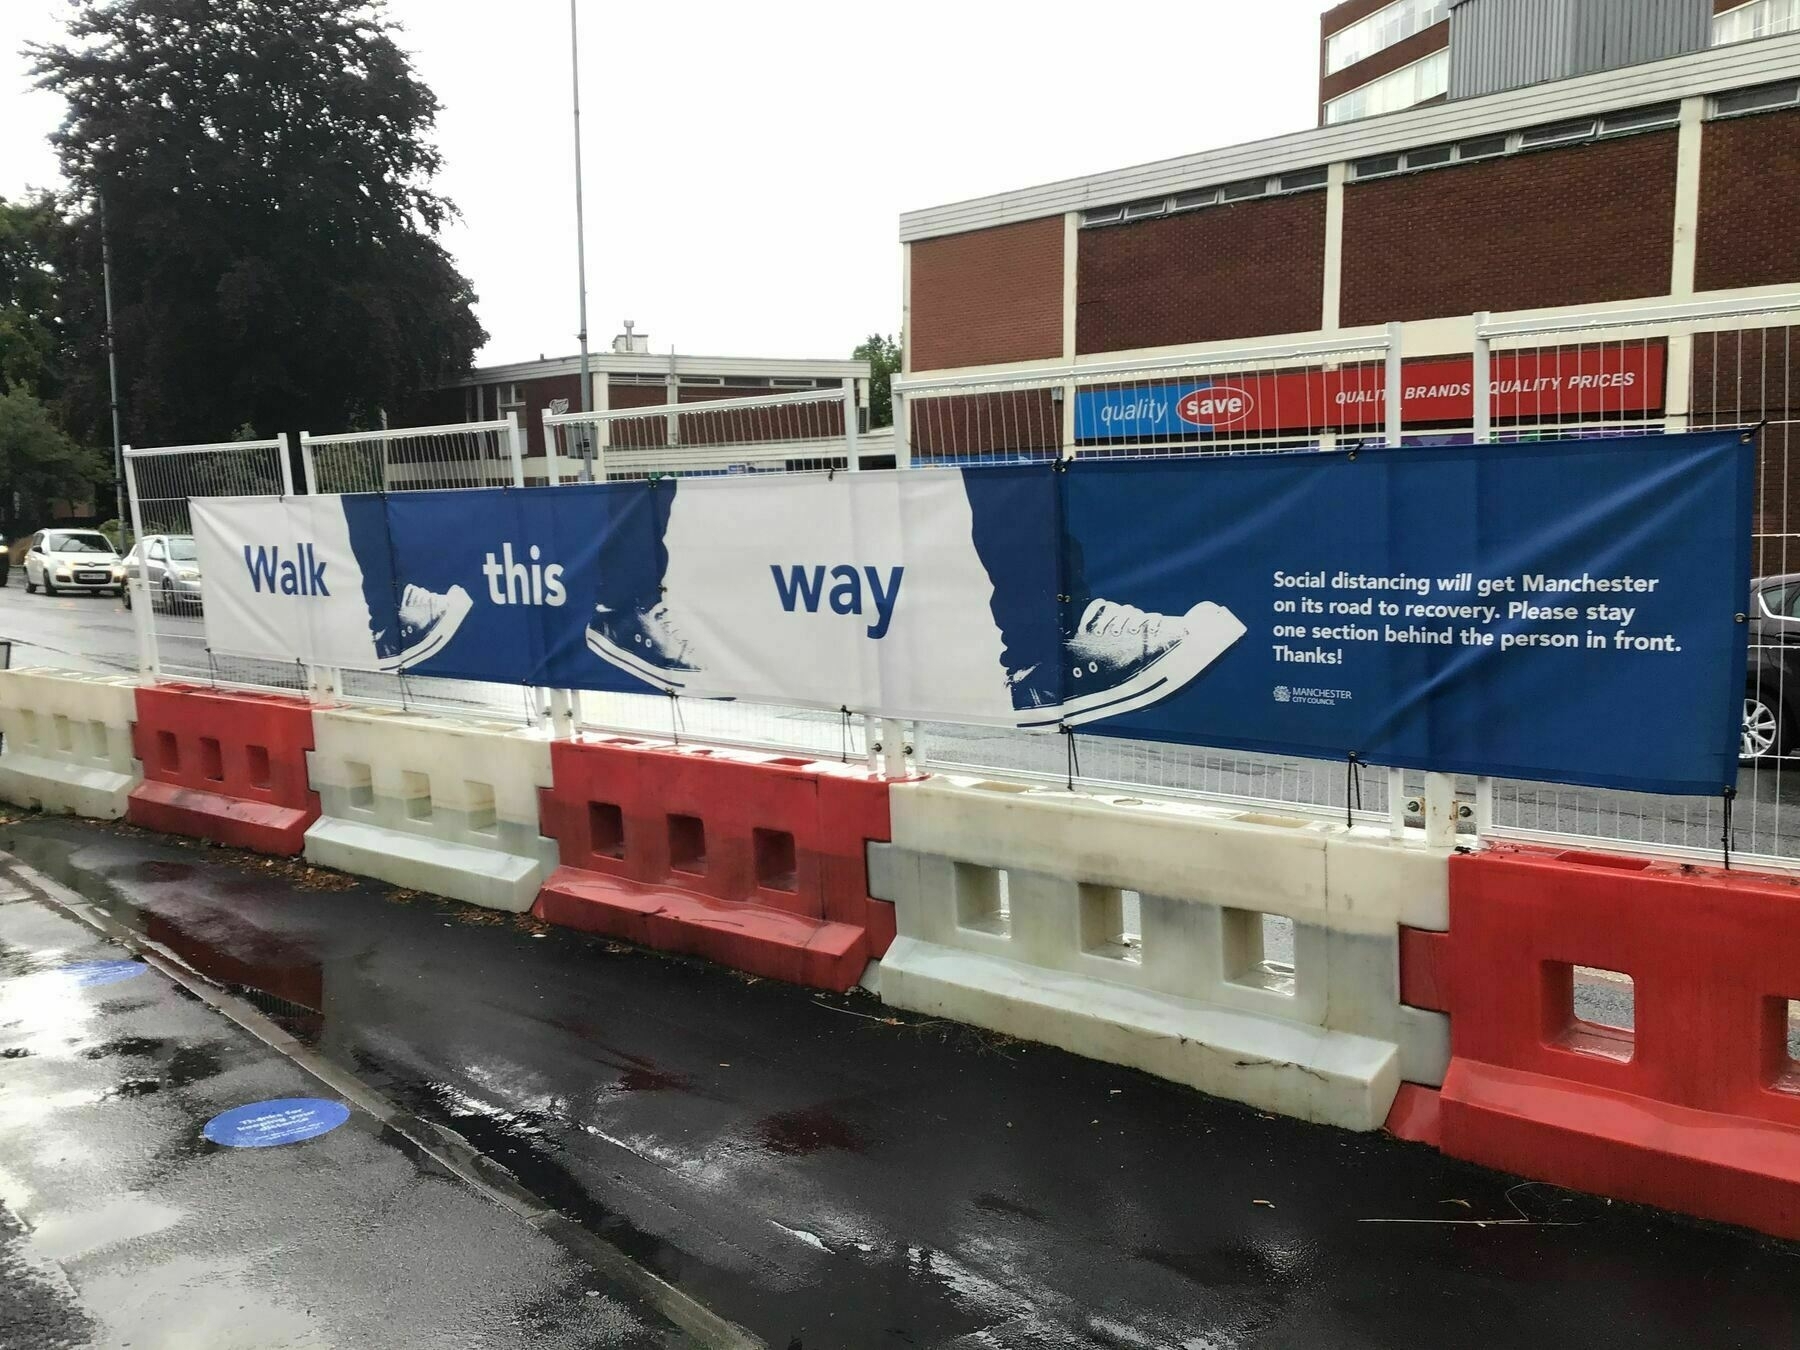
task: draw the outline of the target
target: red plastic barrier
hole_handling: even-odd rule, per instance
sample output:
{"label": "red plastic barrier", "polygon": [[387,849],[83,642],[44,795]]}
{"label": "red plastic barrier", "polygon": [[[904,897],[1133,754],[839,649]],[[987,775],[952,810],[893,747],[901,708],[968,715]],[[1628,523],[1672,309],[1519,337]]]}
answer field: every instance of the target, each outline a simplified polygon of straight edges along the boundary
{"label": "red plastic barrier", "polygon": [[550,922],[710,959],[752,973],[841,992],[856,983],[868,961],[885,953],[895,933],[892,905],[868,896],[865,844],[890,839],[887,781],[858,768],[787,757],[703,749],[660,748],[616,739],[552,744],[553,788],[540,790],[540,828],[559,843],[561,865],[542,887],[532,913]]}
{"label": "red plastic barrier", "polygon": [[163,685],[136,690],[137,721],[133,728],[134,749],[144,768],[144,780],[131,794],[127,816],[133,824],[276,855],[293,856],[302,852],[305,831],[320,815],[319,797],[310,787],[305,753],[314,746],[311,708],[304,700],[184,685]]}
{"label": "red plastic barrier", "polygon": [[[1789,1000],[1800,999],[1800,880],[1581,853],[1500,849],[1451,859],[1450,931],[1438,950],[1443,966],[1428,976],[1401,977],[1407,989],[1433,989],[1451,1016],[1452,1062],[1439,1096],[1441,1147],[1453,1156],[1569,1186],[1800,1238],[1800,1067],[1788,1055]],[[1597,1025],[1574,1016],[1572,972],[1577,965],[1623,974],[1633,981],[1634,1031]],[[1432,948],[1402,943],[1403,963]]]}

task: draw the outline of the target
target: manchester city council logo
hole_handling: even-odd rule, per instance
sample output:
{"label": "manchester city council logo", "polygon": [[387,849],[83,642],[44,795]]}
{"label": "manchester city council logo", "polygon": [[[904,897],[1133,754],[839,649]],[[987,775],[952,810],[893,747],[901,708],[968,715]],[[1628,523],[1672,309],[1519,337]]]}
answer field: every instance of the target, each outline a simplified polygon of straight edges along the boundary
{"label": "manchester city council logo", "polygon": [[1273,690],[1273,697],[1276,702],[1285,703],[1290,702],[1291,696],[1289,687],[1285,685],[1276,685]]}

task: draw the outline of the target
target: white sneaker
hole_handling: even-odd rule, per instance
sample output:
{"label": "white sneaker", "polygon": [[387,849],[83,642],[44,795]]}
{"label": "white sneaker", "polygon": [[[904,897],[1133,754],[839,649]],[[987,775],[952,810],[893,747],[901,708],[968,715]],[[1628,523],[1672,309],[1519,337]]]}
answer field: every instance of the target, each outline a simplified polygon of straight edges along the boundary
{"label": "white sneaker", "polygon": [[1051,678],[1060,680],[1060,701],[1050,701],[1037,692],[1047,671],[1029,670],[1011,680],[1019,727],[1041,729],[1063,725],[1078,725],[1125,713],[1161,701],[1187,684],[1246,633],[1246,627],[1228,610],[1211,602],[1202,602],[1177,618],[1097,598],[1086,607],[1073,633],[1064,639],[1062,668]]}
{"label": "white sneaker", "polygon": [[470,596],[459,584],[441,596],[415,584],[408,584],[404,589],[398,611],[398,627],[391,637],[384,631],[375,636],[382,671],[400,671],[427,660],[447,646],[472,608]]}

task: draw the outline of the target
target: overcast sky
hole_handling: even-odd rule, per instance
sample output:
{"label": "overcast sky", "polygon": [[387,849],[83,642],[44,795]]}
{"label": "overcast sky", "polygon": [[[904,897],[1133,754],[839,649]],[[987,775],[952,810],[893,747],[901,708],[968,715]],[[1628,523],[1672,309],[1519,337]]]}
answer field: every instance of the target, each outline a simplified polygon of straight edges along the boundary
{"label": "overcast sky", "polygon": [[[629,316],[659,351],[778,356],[841,356],[871,331],[897,328],[900,278],[897,220],[902,211],[1303,129],[1316,123],[1318,0],[1083,0],[911,0],[889,6],[784,0],[617,4],[580,0],[591,343],[603,347]],[[568,0],[388,0],[419,72],[445,105],[436,130],[446,163],[438,185],[464,213],[444,241],[474,283],[490,341],[478,361],[511,361],[576,350]],[[0,0],[0,197],[59,182],[46,137],[62,117],[61,100],[31,88],[20,46],[59,36],[69,0]]]}

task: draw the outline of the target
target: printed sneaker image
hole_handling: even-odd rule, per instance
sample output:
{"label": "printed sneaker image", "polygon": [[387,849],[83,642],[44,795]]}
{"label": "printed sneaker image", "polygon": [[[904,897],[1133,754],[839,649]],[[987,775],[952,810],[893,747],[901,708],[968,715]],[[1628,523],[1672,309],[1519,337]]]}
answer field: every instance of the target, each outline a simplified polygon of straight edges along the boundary
{"label": "printed sneaker image", "polygon": [[1038,665],[1012,674],[1009,678],[1019,728],[1044,729],[1060,725],[1079,725],[1128,712],[1162,700],[1189,683],[1243,636],[1247,628],[1228,610],[1210,601],[1197,604],[1180,617],[1168,616],[1097,598],[1087,605],[1073,631],[1063,639],[1062,668],[1053,672]]}
{"label": "printed sneaker image", "polygon": [[659,687],[679,690],[703,670],[691,653],[691,644],[674,623],[666,603],[659,602],[648,609],[612,609],[599,604],[587,630],[587,645],[594,654],[632,675]]}
{"label": "printed sneaker image", "polygon": [[398,611],[398,624],[393,632],[382,631],[373,635],[382,671],[401,671],[427,660],[447,646],[470,611],[472,601],[461,585],[453,585],[447,593],[441,595],[409,583],[404,589]]}

